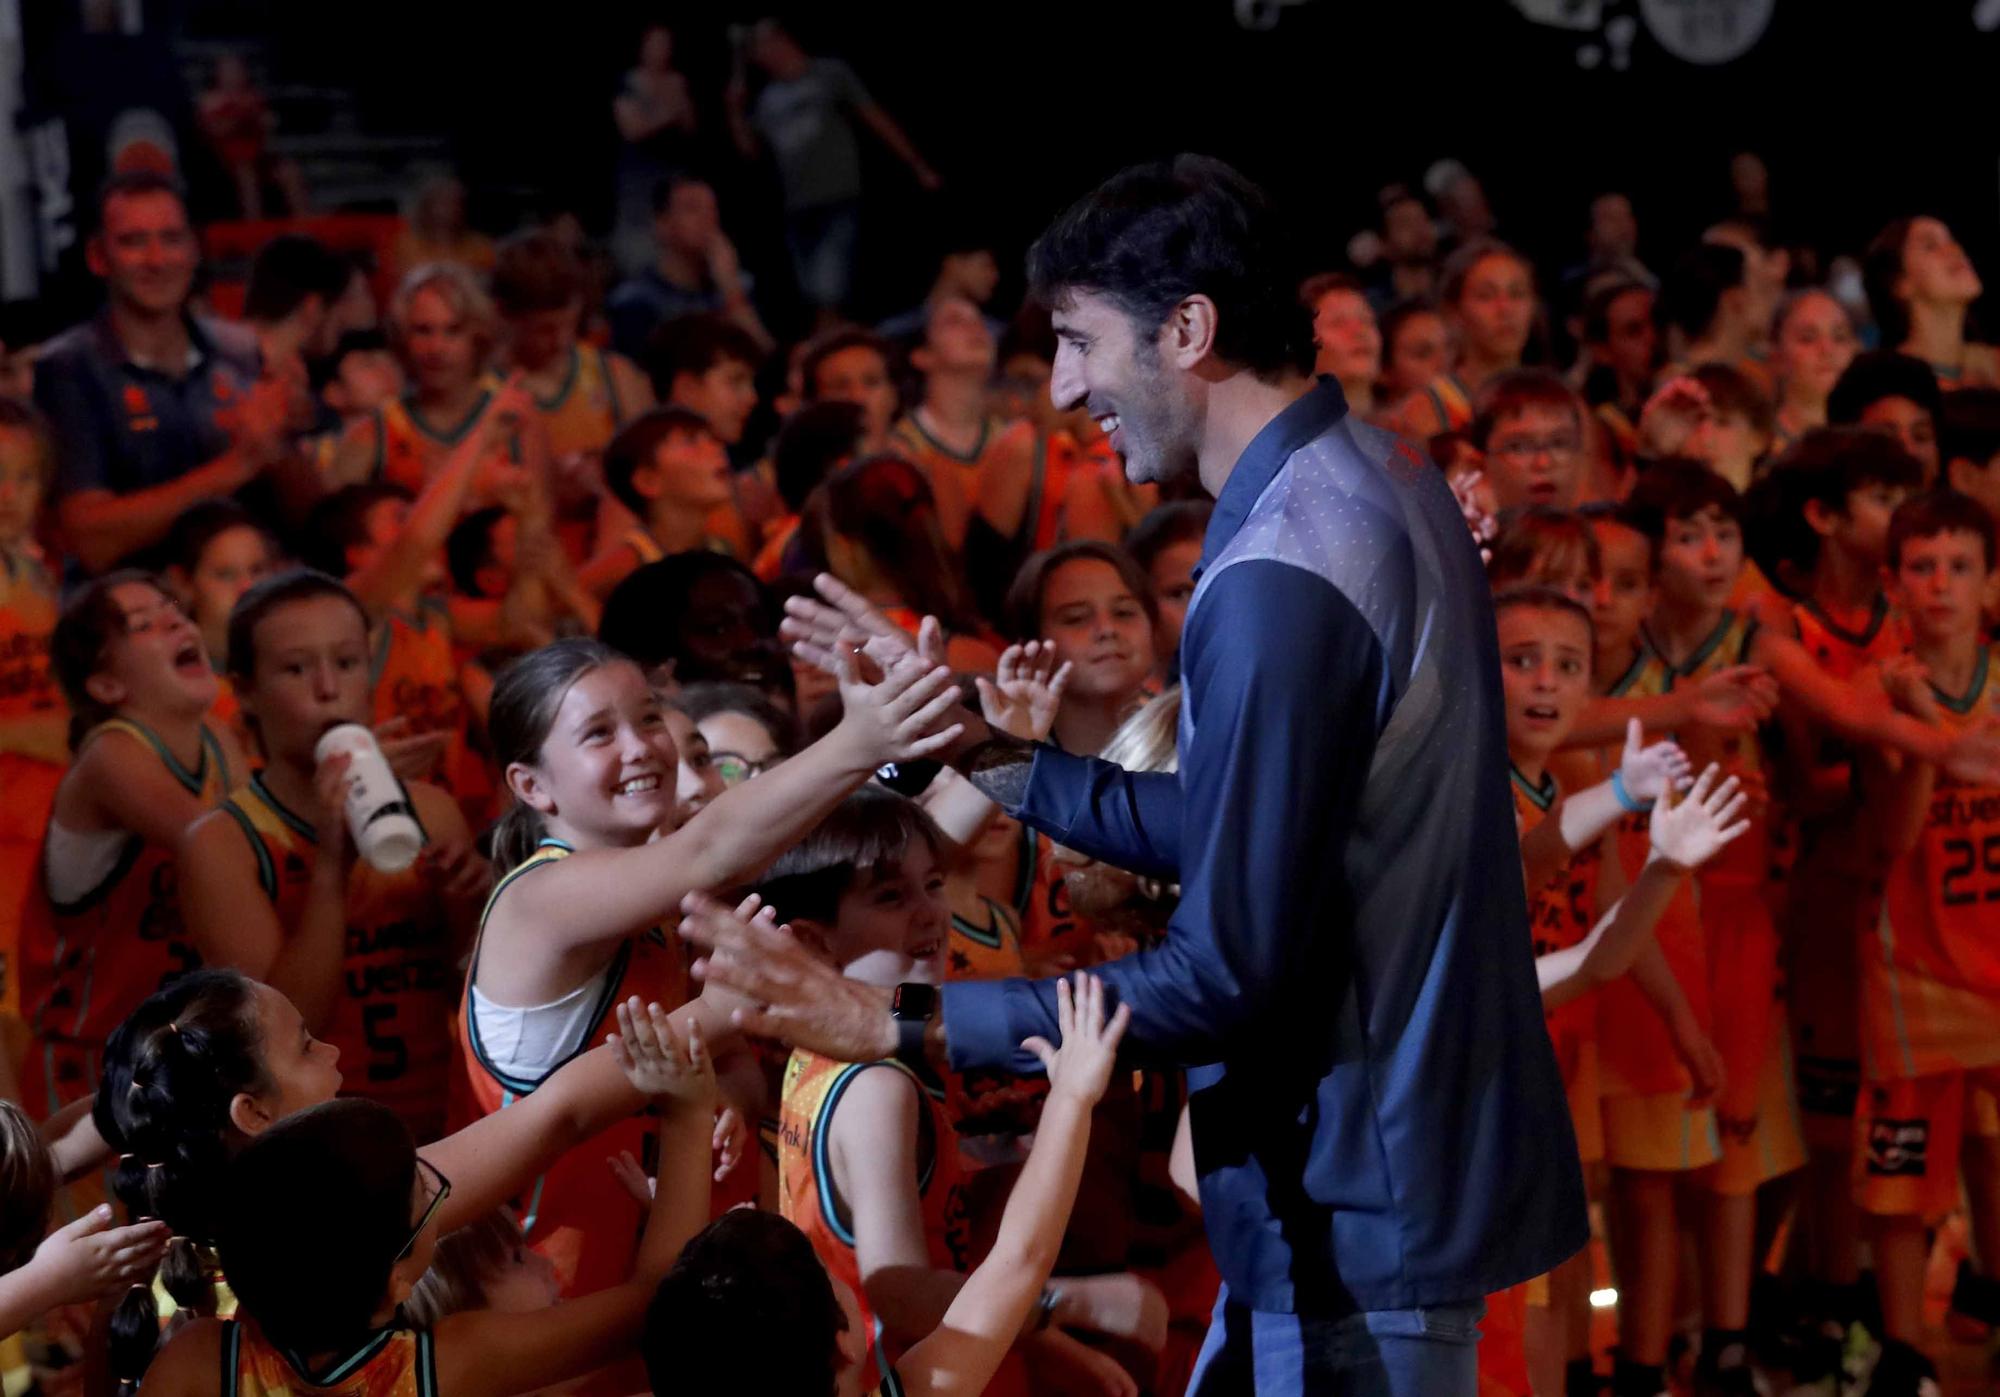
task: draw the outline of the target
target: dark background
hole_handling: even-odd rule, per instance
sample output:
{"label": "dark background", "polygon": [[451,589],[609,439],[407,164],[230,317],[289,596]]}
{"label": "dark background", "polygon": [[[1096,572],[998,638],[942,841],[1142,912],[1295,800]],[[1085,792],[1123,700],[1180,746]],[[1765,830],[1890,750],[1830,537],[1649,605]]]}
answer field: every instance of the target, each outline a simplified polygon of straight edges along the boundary
{"label": "dark background", "polygon": [[[970,216],[995,230],[1011,272],[1020,250],[1059,205],[1122,163],[1187,148],[1222,155],[1273,187],[1337,265],[1349,234],[1372,218],[1374,190],[1391,179],[1417,180],[1431,159],[1455,155],[1482,176],[1505,233],[1554,271],[1577,259],[1588,197],[1608,187],[1629,191],[1640,215],[1643,255],[1657,268],[1728,205],[1727,159],[1745,147],[1766,157],[1779,235],[1833,252],[1858,250],[1888,218],[1916,210],[1941,214],[2000,285],[2000,142],[1995,115],[2000,36],[1974,29],[1971,0],[1778,0],[1770,27],[1748,55],[1722,67],[1694,66],[1668,54],[1639,26],[1626,71],[1578,66],[1578,48],[1604,38],[1531,24],[1506,0],[1312,0],[1286,8],[1268,33],[1241,29],[1228,0],[820,4],[788,15],[810,49],[844,56],[946,179],[945,197],[919,195],[905,171],[867,136],[868,211],[860,288],[865,310],[897,309],[921,294],[937,223]],[[724,131],[720,93],[730,67],[726,27],[765,12],[761,6],[613,3],[475,4],[460,0],[150,5],[188,37],[256,32],[273,73],[355,89],[371,127],[447,132],[473,196],[474,220],[502,232],[523,216],[569,206],[599,227],[609,215],[615,142],[609,103],[647,20],[667,21],[702,108],[704,162],[723,190],[725,215],[751,266],[782,280],[770,175],[735,158]],[[1637,0],[1612,0],[1604,15],[1637,15]]]}

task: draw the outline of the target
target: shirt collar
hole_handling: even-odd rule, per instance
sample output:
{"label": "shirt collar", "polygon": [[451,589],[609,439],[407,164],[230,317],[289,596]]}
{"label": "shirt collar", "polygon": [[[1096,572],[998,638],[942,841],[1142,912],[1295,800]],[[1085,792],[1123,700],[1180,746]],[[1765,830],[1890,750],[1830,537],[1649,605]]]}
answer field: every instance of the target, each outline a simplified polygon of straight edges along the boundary
{"label": "shirt collar", "polygon": [[1254,504],[1292,454],[1339,422],[1349,410],[1337,379],[1322,375],[1314,387],[1283,409],[1259,431],[1242,453],[1220,491],[1205,537],[1201,560],[1195,572],[1197,579],[1241,528]]}
{"label": "shirt collar", "polygon": [[182,317],[189,339],[189,359],[179,374],[172,374],[153,366],[141,364],[132,358],[117,335],[108,306],[97,315],[95,325],[100,347],[108,362],[170,377],[179,377],[191,374],[214,355],[214,341],[199,317],[184,311]]}

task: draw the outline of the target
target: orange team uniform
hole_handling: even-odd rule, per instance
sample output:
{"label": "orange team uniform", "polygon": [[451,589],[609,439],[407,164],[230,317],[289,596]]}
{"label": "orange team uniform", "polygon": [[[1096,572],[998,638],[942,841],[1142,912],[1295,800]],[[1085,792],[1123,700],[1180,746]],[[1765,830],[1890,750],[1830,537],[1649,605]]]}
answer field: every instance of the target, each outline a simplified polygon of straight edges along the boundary
{"label": "orange team uniform", "polygon": [[914,1168],[920,1195],[928,1261],[933,1268],[965,1274],[973,1264],[971,1232],[958,1142],[942,1103],[943,1091],[923,1081],[912,1069],[892,1059],[847,1064],[803,1050],[794,1050],[785,1070],[780,1113],[779,1192],[781,1215],[804,1231],[828,1272],[851,1288],[870,1342],[872,1369],[863,1382],[876,1383],[902,1353],[885,1348],[881,1327],[868,1302],[862,1279],[848,1207],[835,1191],[828,1135],[833,1115],[847,1087],[862,1073],[874,1069],[897,1071],[908,1076],[921,1098],[916,1159],[907,1163]]}
{"label": "orange team uniform", "polygon": [[485,411],[499,385],[489,374],[481,380],[481,391],[461,421],[441,429],[422,419],[413,398],[406,397],[377,408],[374,415],[376,449],[373,477],[405,489],[415,497],[440,467],[452,448],[457,445]]}
{"label": "orange team uniform", "polygon": [[[555,1263],[565,1296],[589,1293],[627,1280],[647,1211],[609,1177],[606,1161],[627,1149],[650,1165],[657,1151],[656,1136],[637,1115],[569,1151],[548,1170],[516,1204],[529,1245]],[[566,1060],[599,1044],[616,1029],[615,1006],[632,995],[673,1009],[688,999],[686,968],[678,951],[659,928],[623,941],[600,982],[590,1026],[570,1047]],[[534,1091],[547,1077],[527,1079],[506,1074],[491,1063],[482,1046],[471,995],[478,968],[477,945],[459,1007],[463,1077],[455,1081],[454,1118],[458,1124],[501,1110]],[[558,841],[545,840],[535,854],[501,879],[490,897],[481,923],[513,883],[569,855],[573,850]]]}
{"label": "orange team uniform", "polygon": [[[1724,1064],[1725,1086],[1714,1107],[1722,1157],[1703,1179],[1714,1192],[1739,1196],[1804,1164],[1805,1148],[1792,1086],[1779,961],[1776,901],[1784,890],[1768,878],[1773,855],[1769,813],[1754,819],[1750,829],[1697,871],[1696,883],[1707,952],[1714,1041]],[[1681,666],[1669,666],[1650,642],[1652,682],[1665,691],[1748,661],[1760,626],[1756,616],[1727,609],[1712,631]],[[1697,770],[1718,761],[1726,774],[1760,777],[1766,767],[1755,735],[1729,734],[1690,742],[1691,757]]]}
{"label": "orange team uniform", "polygon": [[[445,1102],[450,1082],[453,1047],[450,1020],[456,988],[455,955],[444,907],[434,888],[412,869],[388,875],[357,859],[348,877],[342,988],[322,1038],[340,1048],[346,1094],[375,1100],[397,1112],[420,1145],[445,1134]],[[257,775],[227,798],[222,807],[240,828],[255,855],[260,883],[287,937],[297,932],[308,896],[317,842],[314,827],[278,801]]]}
{"label": "orange team uniform", "polygon": [[[1859,1202],[1870,1212],[1940,1217],[1959,1203],[1960,1144],[1970,1122],[1974,1134],[1995,1134],[1993,1098],[2000,1087],[2000,939],[1996,932],[1995,905],[2000,903],[2000,788],[1967,785],[1940,770],[1917,846],[1892,862],[1876,930],[1862,949],[1862,1041],[1867,1092],[1857,1129],[1856,1172]],[[1963,731],[2000,716],[2000,681],[1991,650],[1983,650],[1967,692],[1953,696],[1933,689],[1948,729]]]}
{"label": "orange team uniform", "polygon": [[947,544],[954,549],[962,548],[968,524],[978,504],[981,476],[989,461],[1001,450],[1027,449],[1034,434],[1033,425],[1024,421],[1010,423],[997,417],[987,419],[971,452],[964,455],[941,443],[921,426],[913,412],[900,419],[889,432],[888,449],[920,468],[930,484]]}
{"label": "orange team uniform", "polygon": [[[1606,1161],[1619,1168],[1674,1172],[1696,1170],[1714,1162],[1721,1152],[1711,1108],[1689,1109],[1687,1097],[1693,1082],[1678,1058],[1663,1018],[1628,976],[1614,981],[1595,994]],[[1655,939],[1698,1020],[1707,1027],[1709,974],[1703,926],[1694,890],[1686,885],[1673,896],[1655,928]],[[1627,813],[1615,825],[1614,844],[1626,883],[1636,877],[1650,855],[1650,820],[1648,815]],[[1665,668],[1645,646],[1607,697],[1656,695],[1665,691]],[[1597,749],[1595,780],[1608,779],[1622,757],[1622,743]]]}
{"label": "orange team uniform", "polygon": [[[1565,1082],[1581,1160],[1586,1164],[1600,1162],[1605,1156],[1597,1062],[1596,1008],[1590,996],[1581,996],[1546,1013],[1545,1020]],[[1529,890],[1529,914],[1535,957],[1573,947],[1587,937],[1594,924],[1601,850],[1595,841],[1576,853],[1568,866],[1541,887]],[[1553,806],[1562,791],[1554,774],[1546,772],[1540,786],[1530,783],[1516,767],[1510,771],[1518,834],[1523,837],[1537,827]]]}
{"label": "orange team uniform", "polygon": [[[1800,823],[1791,897],[1782,929],[1796,1054],[1798,1097],[1809,1145],[1838,1152],[1849,1149],[1861,1077],[1857,948],[1876,917],[1880,895],[1881,850],[1857,802],[1848,802],[1835,812]],[[1791,608],[1800,642],[1825,672],[1849,682],[1863,669],[1907,650],[1907,631],[1885,596],[1878,595],[1867,626],[1857,633],[1835,622],[1810,600]],[[1853,753],[1846,743],[1827,737],[1808,758],[1824,766],[1847,762]]]}
{"label": "orange team uniform", "polygon": [[[19,951],[23,925],[37,887],[34,872],[42,839],[65,766],[20,753],[0,752],[0,869],[0,1019],[8,1024],[3,1049],[16,1054],[24,1045]],[[0,580],[0,681],[0,723],[64,716],[67,707],[49,669],[49,640],[59,611],[57,585],[38,560],[8,553]]]}
{"label": "orange team uniform", "polygon": [[[108,1035],[151,994],[202,964],[182,921],[173,851],[129,834],[116,866],[98,887],[75,902],[55,906],[46,894],[45,869],[22,936],[22,999],[37,1044],[22,1082],[30,1115],[37,1120],[95,1091],[100,1075],[102,1050]],[[91,731],[84,745],[119,730],[146,744],[184,789],[208,805],[218,804],[233,782],[223,751],[210,729],[202,730],[202,755],[195,771],[185,768],[153,733],[133,720],[113,717]]]}
{"label": "orange team uniform", "polygon": [[351,1351],[313,1365],[306,1365],[265,1338],[253,1320],[247,1318],[222,1321],[221,1397],[289,1397],[302,1392],[321,1397],[437,1397],[434,1341],[429,1331],[390,1327],[375,1331]]}
{"label": "orange team uniform", "polygon": [[1453,374],[1444,374],[1410,393],[1391,413],[1391,429],[1412,440],[1421,448],[1426,447],[1429,437],[1447,432],[1461,431],[1470,425],[1474,415],[1472,390]]}
{"label": "orange team uniform", "polygon": [[[955,1131],[968,1144],[993,1136],[993,1146],[974,1145],[972,1157],[989,1163],[1020,1160],[1019,1139],[1033,1130],[1047,1085],[1044,1078],[978,1071],[948,1074],[946,1107]],[[1020,921],[1012,909],[967,887],[964,897],[953,898],[955,908],[949,921],[946,980],[995,980],[1023,976],[1026,972],[1020,946]]]}
{"label": "orange team uniform", "polygon": [[[598,456],[629,418],[628,406],[620,401],[609,353],[599,348],[580,344],[572,347],[565,380],[551,397],[533,400],[546,433],[551,458],[558,462]],[[578,509],[563,510],[557,521],[557,533],[573,562],[587,557],[598,503],[594,497],[583,498]]]}
{"label": "orange team uniform", "polygon": [[457,799],[475,830],[486,824],[494,794],[494,782],[480,756],[469,745],[470,710],[465,702],[447,602],[426,596],[415,615],[392,610],[377,627],[372,658],[373,723],[378,725],[398,716],[408,719],[413,734],[442,733],[448,735],[443,754],[429,777]]}

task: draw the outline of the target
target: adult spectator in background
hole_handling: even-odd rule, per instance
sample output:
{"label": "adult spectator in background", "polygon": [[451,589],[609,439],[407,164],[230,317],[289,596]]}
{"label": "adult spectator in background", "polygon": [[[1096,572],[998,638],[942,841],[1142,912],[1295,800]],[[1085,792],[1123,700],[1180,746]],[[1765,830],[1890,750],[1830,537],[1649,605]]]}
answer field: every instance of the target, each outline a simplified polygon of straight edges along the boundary
{"label": "adult spectator in background", "polygon": [[275,185],[286,206],[283,212],[297,214],[305,212],[307,201],[299,167],[291,160],[271,159],[267,145],[275,123],[263,93],[258,88],[243,56],[226,52],[216,59],[212,82],[198,97],[197,113],[202,132],[234,184],[241,216],[249,221],[264,218],[266,180]]}
{"label": "adult spectator in background", "polygon": [[[859,223],[861,188],[860,153],[853,122],[858,118],[908,167],[921,187],[935,191],[940,181],[895,121],[874,101],[848,64],[836,59],[811,57],[777,19],[763,19],[738,44],[735,69],[726,93],[731,131],[741,152],[754,159],[767,147],[776,164],[784,206],[787,241],[799,290],[823,325],[833,320],[849,295]],[[746,62],[764,74],[763,85],[752,99]]]}
{"label": "adult spectator in background", "polygon": [[1393,305],[1414,298],[1434,299],[1438,290],[1438,242],[1436,226],[1423,199],[1405,184],[1391,184],[1380,191],[1377,200],[1381,213],[1378,271],[1369,291],[1378,311],[1385,311]]}
{"label": "adult spectator in background", "polygon": [[1982,283],[1967,254],[1944,223],[1930,216],[1892,221],[1871,243],[1864,261],[1864,280],[1872,313],[1880,332],[1880,347],[1903,351],[1929,364],[1944,388],[2000,386],[2000,354],[1991,346],[1966,341],[1967,312],[1983,291]]}
{"label": "adult spectator in background", "polygon": [[1323,273],[1307,279],[1301,290],[1301,299],[1312,315],[1314,339],[1317,350],[1314,373],[1339,379],[1351,411],[1360,418],[1370,418],[1376,409],[1376,384],[1382,369],[1382,339],[1375,314],[1358,282],[1344,273]]}
{"label": "adult spectator in background", "polygon": [[388,257],[394,277],[398,282],[416,267],[435,262],[457,263],[481,274],[491,270],[496,252],[492,240],[468,227],[465,186],[450,173],[436,173],[417,186],[407,210],[405,226],[393,243]]}
{"label": "adult spectator in background", "polygon": [[966,222],[945,239],[939,259],[938,270],[928,293],[920,303],[880,323],[876,330],[885,337],[909,345],[924,336],[933,307],[946,300],[963,299],[978,308],[996,340],[1006,328],[992,317],[989,308],[999,284],[1000,271],[993,244],[985,230]]}
{"label": "adult spectator in background", "polygon": [[265,364],[274,366],[293,359],[308,361],[326,357],[338,337],[332,311],[341,304],[356,273],[354,265],[312,237],[288,233],[271,239],[260,248],[252,260],[246,287],[243,318],[256,336]]}
{"label": "adult spectator in background", "polygon": [[50,420],[57,446],[55,512],[69,550],[85,570],[96,572],[161,539],[179,514],[197,501],[235,493],[280,460],[286,452],[287,394],[282,384],[261,377],[255,337],[247,330],[194,316],[187,307],[199,252],[181,193],[169,179],[136,171],[109,180],[97,202],[97,231],[87,244],[87,263],[106,288],[106,306],[98,316],[65,332],[46,346],[36,367],[35,400]]}
{"label": "adult spectator in background", "polygon": [[773,343],[751,300],[751,279],[743,270],[735,247],[722,228],[715,191],[705,180],[685,174],[665,180],[654,191],[652,228],[656,259],[653,265],[620,283],[610,294],[606,307],[615,349],[642,362],[659,327],[678,317],[699,313],[720,314],[738,325],[767,351]]}
{"label": "adult spectator in background", "polygon": [[685,167],[696,126],[696,111],[686,77],[675,68],[673,32],[664,24],[651,24],[640,37],[637,64],[625,74],[611,106],[619,137],[616,218],[612,239],[613,252],[621,268],[634,271],[646,264],[648,251],[646,231],[654,193],[660,182]]}

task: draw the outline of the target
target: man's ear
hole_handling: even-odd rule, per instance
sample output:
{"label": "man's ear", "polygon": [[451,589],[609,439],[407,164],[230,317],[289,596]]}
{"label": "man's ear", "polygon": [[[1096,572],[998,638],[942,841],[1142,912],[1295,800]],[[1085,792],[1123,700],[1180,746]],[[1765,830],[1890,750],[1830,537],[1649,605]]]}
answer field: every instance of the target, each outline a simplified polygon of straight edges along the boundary
{"label": "man's ear", "polygon": [[1161,330],[1161,344],[1165,355],[1179,370],[1190,370],[1214,356],[1220,317],[1214,302],[1204,294],[1194,294],[1185,298],[1171,310]]}

